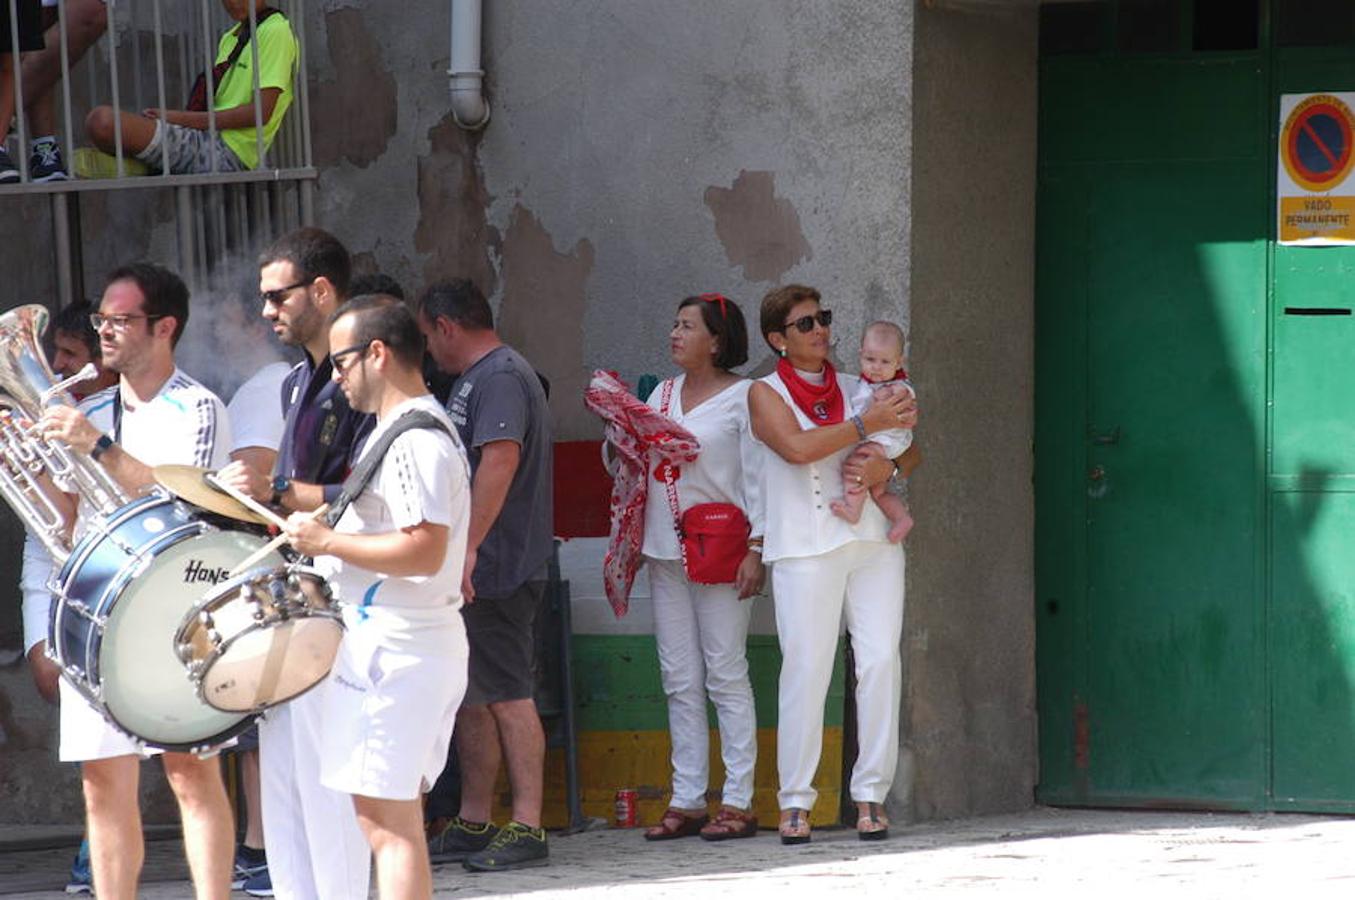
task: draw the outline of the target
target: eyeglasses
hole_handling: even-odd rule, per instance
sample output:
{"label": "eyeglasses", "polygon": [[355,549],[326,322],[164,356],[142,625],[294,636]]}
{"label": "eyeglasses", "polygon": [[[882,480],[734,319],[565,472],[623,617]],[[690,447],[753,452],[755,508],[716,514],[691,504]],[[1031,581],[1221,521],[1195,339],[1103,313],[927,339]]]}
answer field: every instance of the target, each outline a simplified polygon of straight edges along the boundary
{"label": "eyeglasses", "polygon": [[[354,345],[329,354],[329,359],[333,370],[342,376],[346,375],[349,369],[365,356],[366,352],[374,341],[369,340],[360,344]],[[353,361],[345,363],[341,360],[356,354],[357,356]]]}
{"label": "eyeglasses", "polygon": [[815,314],[803,316],[783,324],[780,330],[784,332],[793,327],[802,333],[808,333],[812,331],[816,322],[826,328],[831,325],[833,317],[831,310],[821,309]]}
{"label": "eyeglasses", "polygon": [[262,304],[267,305],[271,304],[277,306],[284,302],[291,291],[311,285],[319,276],[313,276],[289,286],[261,292],[260,297]]}
{"label": "eyeglasses", "polygon": [[116,331],[120,332],[125,331],[131,321],[144,319],[148,321],[153,321],[166,317],[162,315],[129,315],[123,314],[106,316],[96,313],[89,316],[89,321],[96,332],[100,331],[104,324],[108,324]]}

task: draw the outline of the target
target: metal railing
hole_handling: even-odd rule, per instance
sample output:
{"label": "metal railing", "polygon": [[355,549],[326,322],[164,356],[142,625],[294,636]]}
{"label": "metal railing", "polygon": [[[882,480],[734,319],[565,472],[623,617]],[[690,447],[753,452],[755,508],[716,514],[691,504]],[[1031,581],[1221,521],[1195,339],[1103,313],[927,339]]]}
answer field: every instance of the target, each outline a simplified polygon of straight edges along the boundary
{"label": "metal railing", "polygon": [[[181,272],[188,279],[231,252],[251,252],[271,235],[313,220],[313,189],[317,173],[313,165],[306,72],[305,0],[275,0],[272,4],[288,19],[298,44],[291,105],[266,147],[258,42],[251,39],[243,52],[251,53],[254,140],[258,166],[230,172],[213,150],[208,171],[177,174],[169,171],[168,154],[160,153],[160,164],[145,174],[131,174],[149,168],[127,151],[119,111],[168,110],[182,109],[198,74],[212,71],[222,35],[236,26],[219,0],[106,0],[106,31],[80,55],[72,53],[71,28],[88,24],[69,22],[68,0],[59,0],[50,32],[60,57],[60,81],[39,91],[26,92],[20,53],[3,58],[13,71],[17,147],[12,154],[21,183],[0,186],[0,204],[11,194],[51,194],[59,303],[76,299],[81,288],[79,198],[83,192],[174,188]],[[70,179],[46,182],[33,182],[29,168],[29,125],[24,110],[50,89],[60,101],[57,136]],[[91,144],[83,124],[89,111],[103,104],[113,108],[113,152],[102,160],[114,177],[75,178],[76,151]],[[0,47],[19,47],[18,0],[0,0],[9,6],[10,33],[0,35]],[[210,144],[218,145],[217,112],[209,96],[206,113]],[[256,13],[251,4],[248,21],[251,36],[257,32]]]}

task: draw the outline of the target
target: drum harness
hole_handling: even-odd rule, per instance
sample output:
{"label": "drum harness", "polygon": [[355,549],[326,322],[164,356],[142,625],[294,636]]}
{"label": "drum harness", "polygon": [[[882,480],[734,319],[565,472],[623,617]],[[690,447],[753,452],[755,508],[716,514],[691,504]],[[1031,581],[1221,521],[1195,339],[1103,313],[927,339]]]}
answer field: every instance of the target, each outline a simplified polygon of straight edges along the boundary
{"label": "drum harness", "polygon": [[399,416],[385,432],[378,436],[375,443],[354,468],[345,480],[337,497],[325,515],[326,524],[332,527],[337,523],[348,506],[355,501],[367,486],[393,442],[403,432],[417,428],[440,430],[456,441],[456,437],[451,433],[446,424],[431,413],[423,410],[411,410]]}

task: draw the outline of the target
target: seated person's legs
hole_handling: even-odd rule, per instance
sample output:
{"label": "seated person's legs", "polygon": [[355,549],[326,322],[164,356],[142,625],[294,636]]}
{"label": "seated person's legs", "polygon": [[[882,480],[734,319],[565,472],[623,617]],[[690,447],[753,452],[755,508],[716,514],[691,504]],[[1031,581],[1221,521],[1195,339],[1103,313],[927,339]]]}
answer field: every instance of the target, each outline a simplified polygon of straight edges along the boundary
{"label": "seated person's legs", "polygon": [[111,154],[115,153],[117,121],[121,119],[121,138],[124,157],[142,153],[155,138],[157,122],[145,116],[116,110],[110,106],[102,105],[92,109],[86,117],[86,131],[91,141],[102,151]]}

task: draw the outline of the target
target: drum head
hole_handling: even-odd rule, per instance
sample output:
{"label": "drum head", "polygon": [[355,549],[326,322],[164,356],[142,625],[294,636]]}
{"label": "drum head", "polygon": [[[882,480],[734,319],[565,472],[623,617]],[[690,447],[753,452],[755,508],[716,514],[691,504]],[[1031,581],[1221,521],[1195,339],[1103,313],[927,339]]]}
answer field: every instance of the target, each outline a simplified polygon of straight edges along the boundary
{"label": "drum head", "polygon": [[142,573],[130,579],[109,614],[99,652],[99,669],[103,700],[111,717],[125,730],[152,745],[174,749],[201,745],[205,739],[232,732],[247,717],[214,709],[200,700],[195,686],[176,651],[175,636],[182,619],[214,585],[223,582],[231,568],[265,543],[261,538],[240,532],[213,531],[186,538],[154,555]]}
{"label": "drum head", "polygon": [[344,630],[339,614],[330,608],[328,592],[322,579],[312,571],[283,568],[254,569],[214,589],[203,603],[203,610],[211,615],[214,631],[223,638],[220,646],[213,646],[200,622],[189,623],[183,632],[194,658],[204,665],[200,677],[203,700],[223,711],[254,712],[292,699],[318,684],[331,670]]}

